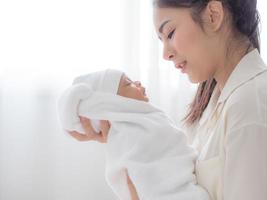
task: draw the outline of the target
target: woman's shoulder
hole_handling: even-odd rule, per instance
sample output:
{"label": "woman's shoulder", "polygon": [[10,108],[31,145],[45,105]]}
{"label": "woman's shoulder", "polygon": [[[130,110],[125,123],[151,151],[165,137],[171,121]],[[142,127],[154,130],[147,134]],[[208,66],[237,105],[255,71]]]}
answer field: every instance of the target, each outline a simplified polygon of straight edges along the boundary
{"label": "woman's shoulder", "polygon": [[249,53],[241,60],[232,73],[223,90],[220,99],[225,100],[229,106],[235,107],[239,109],[244,108],[245,112],[249,106],[250,107],[254,108],[263,104],[267,101],[267,67],[257,49],[255,49]]}
{"label": "woman's shoulder", "polygon": [[254,77],[243,84],[239,87],[234,90],[225,103],[225,113],[230,122],[234,122],[238,124],[257,122],[265,122],[266,124],[267,118],[267,71],[263,71],[263,72]]}
{"label": "woman's shoulder", "polygon": [[259,105],[255,103],[260,103],[260,102],[264,103],[266,102],[267,104],[267,70],[255,76],[238,87],[234,90],[233,89],[232,93],[227,100],[227,101],[236,106],[241,105],[239,106],[244,106],[251,105],[254,101],[255,105]]}

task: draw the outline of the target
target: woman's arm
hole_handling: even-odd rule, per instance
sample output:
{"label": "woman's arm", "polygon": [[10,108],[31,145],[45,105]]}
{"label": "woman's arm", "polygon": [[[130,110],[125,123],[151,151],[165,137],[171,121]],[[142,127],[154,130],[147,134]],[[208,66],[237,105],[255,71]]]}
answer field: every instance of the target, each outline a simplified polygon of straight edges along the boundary
{"label": "woman's arm", "polygon": [[131,195],[131,200],[139,200],[139,199],[136,189],[129,176],[127,171],[126,170],[127,176],[127,182]]}

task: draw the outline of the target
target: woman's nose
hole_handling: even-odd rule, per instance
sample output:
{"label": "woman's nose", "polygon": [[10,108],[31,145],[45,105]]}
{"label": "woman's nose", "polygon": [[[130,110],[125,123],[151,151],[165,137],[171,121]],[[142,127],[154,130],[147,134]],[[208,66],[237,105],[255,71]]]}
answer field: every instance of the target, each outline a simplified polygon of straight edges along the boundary
{"label": "woman's nose", "polygon": [[173,56],[174,58],[174,53],[173,52],[170,48],[165,45],[163,51],[163,58],[166,60],[172,60]]}

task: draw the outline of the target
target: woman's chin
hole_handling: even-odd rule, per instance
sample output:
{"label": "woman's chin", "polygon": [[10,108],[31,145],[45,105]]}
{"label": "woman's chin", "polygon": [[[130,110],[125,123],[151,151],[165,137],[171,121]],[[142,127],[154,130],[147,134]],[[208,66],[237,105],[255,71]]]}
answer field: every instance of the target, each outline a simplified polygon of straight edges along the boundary
{"label": "woman's chin", "polygon": [[203,80],[198,79],[200,78],[193,77],[188,74],[188,78],[191,83],[193,84],[197,84],[203,82]]}

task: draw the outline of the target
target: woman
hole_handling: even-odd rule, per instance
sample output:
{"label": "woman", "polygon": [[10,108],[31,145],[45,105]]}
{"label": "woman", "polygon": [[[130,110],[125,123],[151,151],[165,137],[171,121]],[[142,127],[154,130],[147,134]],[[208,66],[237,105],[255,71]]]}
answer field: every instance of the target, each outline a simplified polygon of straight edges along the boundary
{"label": "woman", "polygon": [[[173,62],[176,68],[187,74],[191,82],[199,84],[196,96],[185,119],[187,126],[189,142],[200,152],[196,165],[196,174],[198,182],[210,195],[211,199],[218,200],[249,200],[253,199],[262,200],[267,200],[267,73],[267,67],[263,62],[259,54],[258,17],[256,6],[257,0],[154,0],[154,24],[158,35],[163,44],[165,59]],[[109,128],[107,123],[102,123],[102,135],[93,135],[89,120],[83,118],[82,122],[88,134],[83,136],[76,132],[71,132],[72,136],[79,140],[97,140],[104,143]],[[134,199],[138,199],[138,195],[129,177],[129,186]]]}

